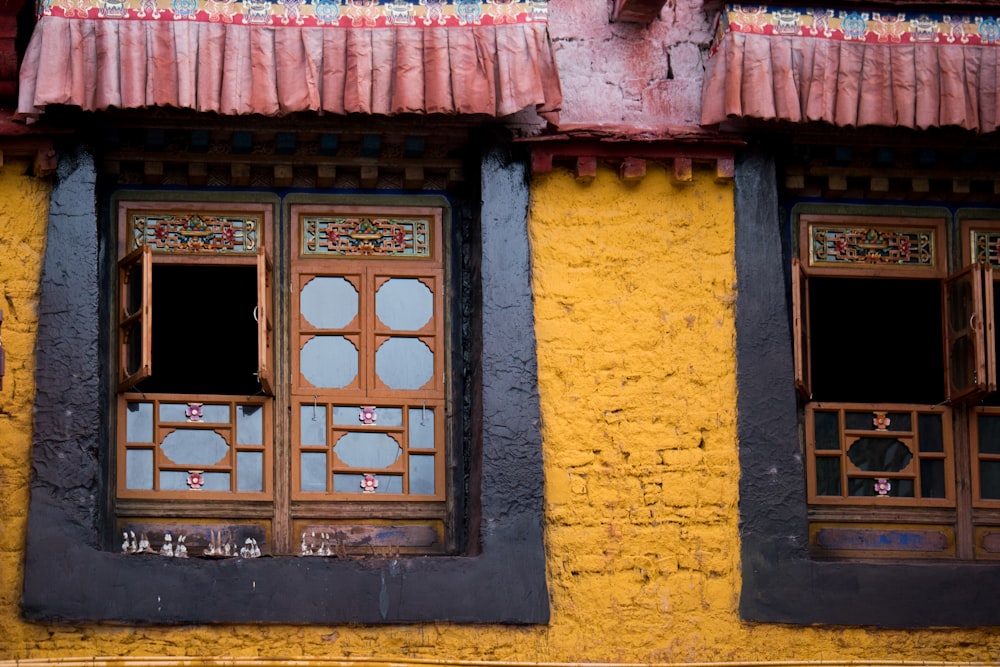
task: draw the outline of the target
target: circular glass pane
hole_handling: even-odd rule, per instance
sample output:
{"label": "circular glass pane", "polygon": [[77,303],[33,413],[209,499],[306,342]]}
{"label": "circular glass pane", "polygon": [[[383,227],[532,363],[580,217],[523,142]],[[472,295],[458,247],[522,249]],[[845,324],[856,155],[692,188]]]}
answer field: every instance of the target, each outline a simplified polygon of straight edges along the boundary
{"label": "circular glass pane", "polygon": [[415,331],[426,325],[433,315],[433,296],[431,290],[419,280],[395,278],[384,283],[376,293],[376,313],[382,323],[394,330]]}
{"label": "circular glass pane", "polygon": [[300,308],[302,316],[314,327],[324,329],[336,329],[345,327],[354,320],[358,312],[358,293],[354,286],[346,279],[339,277],[314,277],[300,291]]}
{"label": "circular glass pane", "polygon": [[434,367],[434,354],[421,340],[413,338],[391,338],[380,347],[376,354],[376,373],[384,384],[392,389],[420,389],[433,377]]}
{"label": "circular glass pane", "polygon": [[321,388],[343,388],[352,383],[358,372],[358,351],[348,339],[340,336],[319,336],[309,340],[301,349],[300,358],[301,373],[313,386]]}

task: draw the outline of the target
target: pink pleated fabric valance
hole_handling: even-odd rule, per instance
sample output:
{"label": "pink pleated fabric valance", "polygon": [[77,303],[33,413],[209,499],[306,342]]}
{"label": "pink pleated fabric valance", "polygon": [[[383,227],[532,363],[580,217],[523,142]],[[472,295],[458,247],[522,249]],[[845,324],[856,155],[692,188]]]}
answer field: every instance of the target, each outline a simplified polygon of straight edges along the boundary
{"label": "pink pleated fabric valance", "polygon": [[532,106],[545,119],[557,123],[562,93],[547,28],[547,2],[442,0],[279,0],[275,2],[220,0],[45,0],[20,71],[18,117],[37,117],[49,104],[72,105],[89,111],[167,106],[229,115],[254,114],[277,116],[303,111],[378,114],[484,114],[499,118]]}
{"label": "pink pleated fabric valance", "polygon": [[716,41],[710,54],[702,96],[702,124],[713,125],[734,117],[797,122],[820,121],[839,126],[879,126],[921,128],[955,126],[983,133],[995,131],[1000,123],[1000,23],[991,16],[901,11],[872,11],[794,8],[758,5],[727,5],[720,19]]}

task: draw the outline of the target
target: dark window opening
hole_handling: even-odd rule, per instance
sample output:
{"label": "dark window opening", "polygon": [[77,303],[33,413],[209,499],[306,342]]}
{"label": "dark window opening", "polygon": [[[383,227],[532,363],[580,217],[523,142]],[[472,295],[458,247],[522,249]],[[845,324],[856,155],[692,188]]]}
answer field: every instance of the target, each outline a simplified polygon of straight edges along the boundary
{"label": "dark window opening", "polygon": [[940,282],[930,280],[854,279],[813,277],[809,282],[812,390],[815,401],[936,404],[944,401]]}
{"label": "dark window opening", "polygon": [[218,266],[160,265],[153,267],[152,375],[137,386],[139,390],[149,393],[252,395],[259,392],[260,386],[256,376],[258,365],[256,308],[257,300],[255,266]]}

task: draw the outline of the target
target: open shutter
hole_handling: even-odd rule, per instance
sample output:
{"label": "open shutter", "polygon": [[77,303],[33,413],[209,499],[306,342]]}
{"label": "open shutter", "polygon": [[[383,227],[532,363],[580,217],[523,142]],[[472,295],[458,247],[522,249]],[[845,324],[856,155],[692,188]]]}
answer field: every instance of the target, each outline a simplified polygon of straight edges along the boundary
{"label": "open shutter", "polygon": [[808,401],[812,398],[810,370],[811,365],[809,329],[809,319],[808,278],[798,258],[793,258],[791,274],[792,278],[792,311],[795,387],[804,400]]}
{"label": "open shutter", "polygon": [[151,345],[152,251],[148,245],[144,245],[130,253],[119,262],[119,380],[118,391],[126,391],[151,375]]}
{"label": "open shutter", "polygon": [[974,264],[948,277],[942,287],[944,326],[944,354],[946,397],[949,402],[975,400],[996,388],[996,372],[993,366],[993,358],[988,356],[995,347],[993,339],[994,326],[993,317],[992,270],[980,264]]}
{"label": "open shutter", "polygon": [[257,309],[256,313],[258,326],[258,368],[257,372],[262,394],[273,395],[272,347],[273,329],[271,301],[273,269],[270,257],[263,246],[258,250],[257,261]]}

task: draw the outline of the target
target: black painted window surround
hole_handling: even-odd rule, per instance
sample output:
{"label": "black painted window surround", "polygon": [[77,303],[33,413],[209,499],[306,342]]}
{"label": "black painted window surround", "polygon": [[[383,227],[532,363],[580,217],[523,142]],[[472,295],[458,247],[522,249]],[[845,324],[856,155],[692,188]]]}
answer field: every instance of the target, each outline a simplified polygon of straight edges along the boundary
{"label": "black painted window surround", "polygon": [[481,163],[481,341],[482,461],[478,483],[480,496],[479,549],[467,556],[356,559],[284,557],[212,561],[126,555],[103,548],[101,508],[107,491],[101,466],[102,420],[108,409],[100,387],[109,353],[99,316],[100,285],[113,280],[97,239],[97,172],[91,152],[81,146],[62,152],[51,200],[41,287],[36,362],[36,391],[32,481],[22,605],[23,616],[36,621],[104,621],[137,624],[222,623],[404,623],[428,621],[528,624],[547,623],[549,616],[542,520],[543,484],[527,227],[528,193],[526,163],[502,146],[484,152]]}

